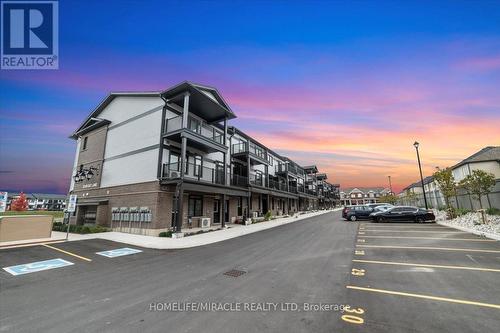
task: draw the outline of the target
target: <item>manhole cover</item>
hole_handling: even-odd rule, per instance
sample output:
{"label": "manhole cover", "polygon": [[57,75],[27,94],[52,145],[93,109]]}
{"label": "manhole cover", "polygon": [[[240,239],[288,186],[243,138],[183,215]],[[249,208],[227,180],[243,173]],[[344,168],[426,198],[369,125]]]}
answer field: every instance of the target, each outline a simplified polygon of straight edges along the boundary
{"label": "manhole cover", "polygon": [[232,277],[238,277],[246,273],[246,271],[239,270],[233,269],[222,274],[224,275]]}

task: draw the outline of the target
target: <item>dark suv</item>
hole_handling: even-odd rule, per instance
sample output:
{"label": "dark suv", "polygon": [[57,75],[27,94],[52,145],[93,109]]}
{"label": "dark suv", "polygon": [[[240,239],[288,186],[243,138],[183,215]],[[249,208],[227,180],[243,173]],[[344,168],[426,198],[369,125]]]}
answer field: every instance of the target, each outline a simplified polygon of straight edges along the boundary
{"label": "dark suv", "polygon": [[374,208],[367,205],[358,205],[360,206],[356,206],[350,207],[350,208],[346,213],[344,218],[347,220],[354,221],[362,219],[371,219],[370,215],[374,210]]}

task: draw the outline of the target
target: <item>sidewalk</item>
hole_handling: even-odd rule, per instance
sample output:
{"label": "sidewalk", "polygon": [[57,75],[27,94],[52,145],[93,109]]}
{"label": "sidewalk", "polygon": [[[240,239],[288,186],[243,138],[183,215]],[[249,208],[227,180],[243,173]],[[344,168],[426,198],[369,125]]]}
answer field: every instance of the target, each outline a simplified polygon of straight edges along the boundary
{"label": "sidewalk", "polygon": [[[132,234],[116,232],[108,232],[83,235],[69,233],[69,241],[74,241],[90,239],[104,239],[108,240],[146,248],[161,249],[178,249],[195,247],[210,244],[272,228],[316,216],[340,210],[342,208],[338,208],[331,210],[325,210],[302,214],[297,217],[279,218],[279,219],[253,224],[247,226],[241,225],[232,225],[231,228],[176,239]],[[51,238],[58,239],[65,238],[67,233],[54,231]]]}

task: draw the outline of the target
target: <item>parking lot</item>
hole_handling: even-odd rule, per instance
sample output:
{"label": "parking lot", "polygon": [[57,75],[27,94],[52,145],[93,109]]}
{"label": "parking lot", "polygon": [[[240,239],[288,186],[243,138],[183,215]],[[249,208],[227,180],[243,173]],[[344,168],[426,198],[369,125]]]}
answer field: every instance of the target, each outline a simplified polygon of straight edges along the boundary
{"label": "parking lot", "polygon": [[350,280],[347,286],[350,307],[341,317],[345,331],[357,332],[497,332],[500,326],[500,246],[496,241],[432,223],[425,224],[403,223],[380,223],[360,222],[353,255]]}
{"label": "parking lot", "polygon": [[[334,212],[210,245],[182,250],[153,250],[99,239],[56,243],[0,250],[0,331],[33,332],[100,331],[133,332],[158,332],[167,327],[173,332],[263,332],[267,331],[322,332],[496,332],[500,326],[500,247],[498,242],[436,224],[347,222]],[[151,302],[173,302],[187,302],[309,302],[317,304],[349,304],[345,312],[188,312],[155,312],[150,310]],[[233,269],[241,270],[245,273],[238,277],[229,277],[224,274]]]}

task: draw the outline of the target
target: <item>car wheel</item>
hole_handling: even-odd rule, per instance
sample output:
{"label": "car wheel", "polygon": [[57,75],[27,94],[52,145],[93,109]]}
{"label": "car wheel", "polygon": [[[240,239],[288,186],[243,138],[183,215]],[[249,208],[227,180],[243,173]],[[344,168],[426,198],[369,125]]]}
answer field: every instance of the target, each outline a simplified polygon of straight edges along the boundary
{"label": "car wheel", "polygon": [[385,221],[384,217],[379,217],[375,220],[379,223],[381,223],[385,222]]}
{"label": "car wheel", "polygon": [[350,217],[350,221],[351,221],[355,222],[357,219],[355,215],[353,215]]}
{"label": "car wheel", "polygon": [[425,221],[423,217],[417,217],[416,220],[417,223],[424,223]]}

